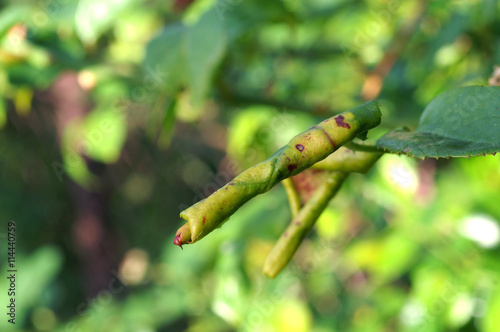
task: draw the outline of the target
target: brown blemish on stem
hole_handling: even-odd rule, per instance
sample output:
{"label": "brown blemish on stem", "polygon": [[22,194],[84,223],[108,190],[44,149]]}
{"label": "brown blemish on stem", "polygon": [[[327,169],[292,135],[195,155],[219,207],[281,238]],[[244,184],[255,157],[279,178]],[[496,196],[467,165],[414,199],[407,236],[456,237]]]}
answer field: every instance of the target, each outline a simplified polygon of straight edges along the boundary
{"label": "brown blemish on stem", "polygon": [[206,216],[203,216],[202,224],[205,225],[206,220]]}
{"label": "brown blemish on stem", "polygon": [[348,123],[344,122],[344,116],[340,115],[334,118],[336,122],[337,126],[345,128],[350,129],[350,125]]}
{"label": "brown blemish on stem", "polygon": [[297,167],[297,164],[290,164],[289,166],[288,164],[288,168],[287,166],[289,172],[293,172]]}
{"label": "brown blemish on stem", "polygon": [[301,151],[301,152],[305,149],[303,145],[299,144],[298,144],[295,146],[297,150]]}
{"label": "brown blemish on stem", "polygon": [[320,128],[324,134],[328,139],[333,147],[335,148],[336,146],[333,140],[327,132],[322,128]]}

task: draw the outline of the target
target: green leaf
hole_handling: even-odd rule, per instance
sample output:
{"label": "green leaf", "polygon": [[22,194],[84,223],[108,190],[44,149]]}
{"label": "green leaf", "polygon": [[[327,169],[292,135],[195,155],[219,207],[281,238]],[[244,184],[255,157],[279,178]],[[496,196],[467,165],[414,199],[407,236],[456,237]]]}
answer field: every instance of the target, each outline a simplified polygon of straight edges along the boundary
{"label": "green leaf", "polygon": [[120,156],[121,150],[126,138],[126,122],[123,113],[118,109],[99,109],[92,112],[86,117],[83,123],[79,142],[85,155],[93,159],[106,163],[114,163]]}
{"label": "green leaf", "polygon": [[423,113],[416,131],[411,131],[399,128],[390,132],[378,140],[377,147],[392,153],[401,153],[414,157],[421,158],[430,157],[434,158],[445,157],[466,157],[484,154],[493,154],[500,151],[500,87],[496,86],[485,87],[481,86],[469,86],[448,91],[440,95],[430,102]]}
{"label": "green leaf", "polygon": [[146,68],[158,69],[167,72],[167,79],[162,82],[162,87],[166,92],[173,93],[177,92],[181,87],[187,84],[187,72],[184,54],[184,38],[186,27],[179,23],[173,23],[168,25],[162,30],[160,34],[150,41],[147,47],[147,52],[144,64]]}
{"label": "green leaf", "polygon": [[215,11],[211,11],[201,17],[197,24],[187,30],[186,37],[186,45],[188,76],[189,84],[192,90],[193,96],[193,101],[195,105],[200,103],[208,90],[212,74],[224,54],[226,46],[226,37],[221,22]]}
{"label": "green leaf", "polygon": [[192,101],[195,106],[199,106],[208,91],[213,73],[222,59],[226,49],[227,40],[225,31],[219,18],[214,10],[209,10],[194,25],[188,26],[177,24],[169,25],[155,38],[148,44],[145,65],[151,68],[167,72],[168,78],[163,85],[167,92],[175,93],[185,85],[190,87],[192,94]]}
{"label": "green leaf", "polygon": [[53,166],[59,172],[66,173],[75,181],[86,188],[90,188],[94,183],[94,178],[92,173],[88,169],[84,156],[89,157],[94,160],[106,163],[113,163],[117,161],[120,156],[121,150],[125,142],[127,129],[123,111],[117,108],[97,108],[90,113],[81,121],[76,121],[71,123],[66,127],[63,135],[62,144],[63,165],[55,163]]}

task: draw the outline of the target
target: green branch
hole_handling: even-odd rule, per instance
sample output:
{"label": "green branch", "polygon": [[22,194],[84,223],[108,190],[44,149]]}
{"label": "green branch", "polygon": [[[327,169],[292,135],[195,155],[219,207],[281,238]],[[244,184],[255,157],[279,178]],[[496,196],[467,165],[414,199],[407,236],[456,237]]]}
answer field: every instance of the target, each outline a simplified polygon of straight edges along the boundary
{"label": "green branch", "polygon": [[341,114],[326,120],[291,139],[291,141],[266,160],[246,170],[210,196],[181,212],[180,216],[188,222],[177,231],[174,243],[178,245],[196,242],[218,227],[246,202],[257,195],[266,192],[282,180],[299,173],[327,157],[341,146],[380,123],[381,115],[379,107],[376,102],[371,101]]}
{"label": "green branch", "polygon": [[341,185],[348,175],[347,173],[337,171],[331,173],[326,180],[316,191],[310,199],[299,212],[289,225],[268,256],[265,263],[263,271],[269,277],[274,278],[288,263],[295,253],[304,238],[312,228],[315,222],[326,207],[328,203],[337,192]]}
{"label": "green branch", "polygon": [[340,171],[352,173],[366,173],[383,154],[381,151],[373,152],[356,151],[351,149],[350,142],[345,146],[349,146],[349,148],[343,147],[323,160],[312,166],[312,168],[324,170],[336,171]]}
{"label": "green branch", "polygon": [[373,152],[384,153],[384,151],[373,144],[374,145],[364,143],[360,143],[352,141],[344,145],[348,148],[354,151],[369,152]]}
{"label": "green branch", "polygon": [[296,208],[296,203],[291,203],[298,198],[297,190],[294,186],[294,178],[290,179],[290,187],[286,190],[292,209],[292,213],[293,219],[270,253],[266,261],[263,271],[267,276],[273,278],[286,266],[293,256],[302,241],[312,228],[314,224],[328,203],[334,196],[340,187],[342,183],[350,173],[366,173],[383,154],[379,153],[353,151],[345,147],[342,147],[325,159],[311,167],[325,171],[329,171],[326,180],[315,191],[313,195],[298,212],[293,213]]}
{"label": "green branch", "polygon": [[301,201],[296,189],[295,188],[291,178],[289,178],[284,180],[283,179],[282,183],[285,189],[289,202],[292,217],[295,217],[298,213],[301,208]]}

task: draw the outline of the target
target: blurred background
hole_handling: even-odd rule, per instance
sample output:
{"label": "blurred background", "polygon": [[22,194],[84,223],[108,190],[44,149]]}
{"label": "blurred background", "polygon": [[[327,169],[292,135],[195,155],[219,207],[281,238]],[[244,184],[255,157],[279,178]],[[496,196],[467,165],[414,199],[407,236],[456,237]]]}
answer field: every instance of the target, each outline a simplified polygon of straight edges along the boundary
{"label": "blurred background", "polygon": [[[384,156],[367,176],[352,175],[318,221],[315,231],[304,241],[291,264],[273,281],[260,273],[266,256],[290,219],[285,191],[280,185],[243,206],[222,228],[182,251],[172,243],[176,229],[183,224],[178,213],[216,190],[241,171],[263,159],[297,133],[326,118],[375,98],[382,105],[383,123],[369,135],[374,139],[400,125],[415,127],[426,104],[442,91],[465,85],[487,84],[495,66],[500,64],[500,2],[495,0],[413,1],[286,0],[276,1],[210,0],[16,1],[2,0],[0,15],[0,261],[2,274],[0,281],[0,330],[45,331],[285,331],[289,332],[366,331],[500,331],[500,203],[500,158],[492,156],[444,160],[418,160],[390,155]],[[17,306],[16,326],[7,323],[7,222],[16,222]]]}

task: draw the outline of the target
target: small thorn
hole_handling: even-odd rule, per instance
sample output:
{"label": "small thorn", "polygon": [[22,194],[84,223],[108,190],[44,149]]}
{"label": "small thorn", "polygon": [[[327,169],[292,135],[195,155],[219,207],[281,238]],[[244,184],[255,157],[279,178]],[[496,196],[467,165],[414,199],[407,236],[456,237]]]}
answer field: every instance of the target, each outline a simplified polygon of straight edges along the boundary
{"label": "small thorn", "polygon": [[181,236],[181,234],[180,233],[176,235],[173,242],[176,246],[177,244],[183,251]]}

